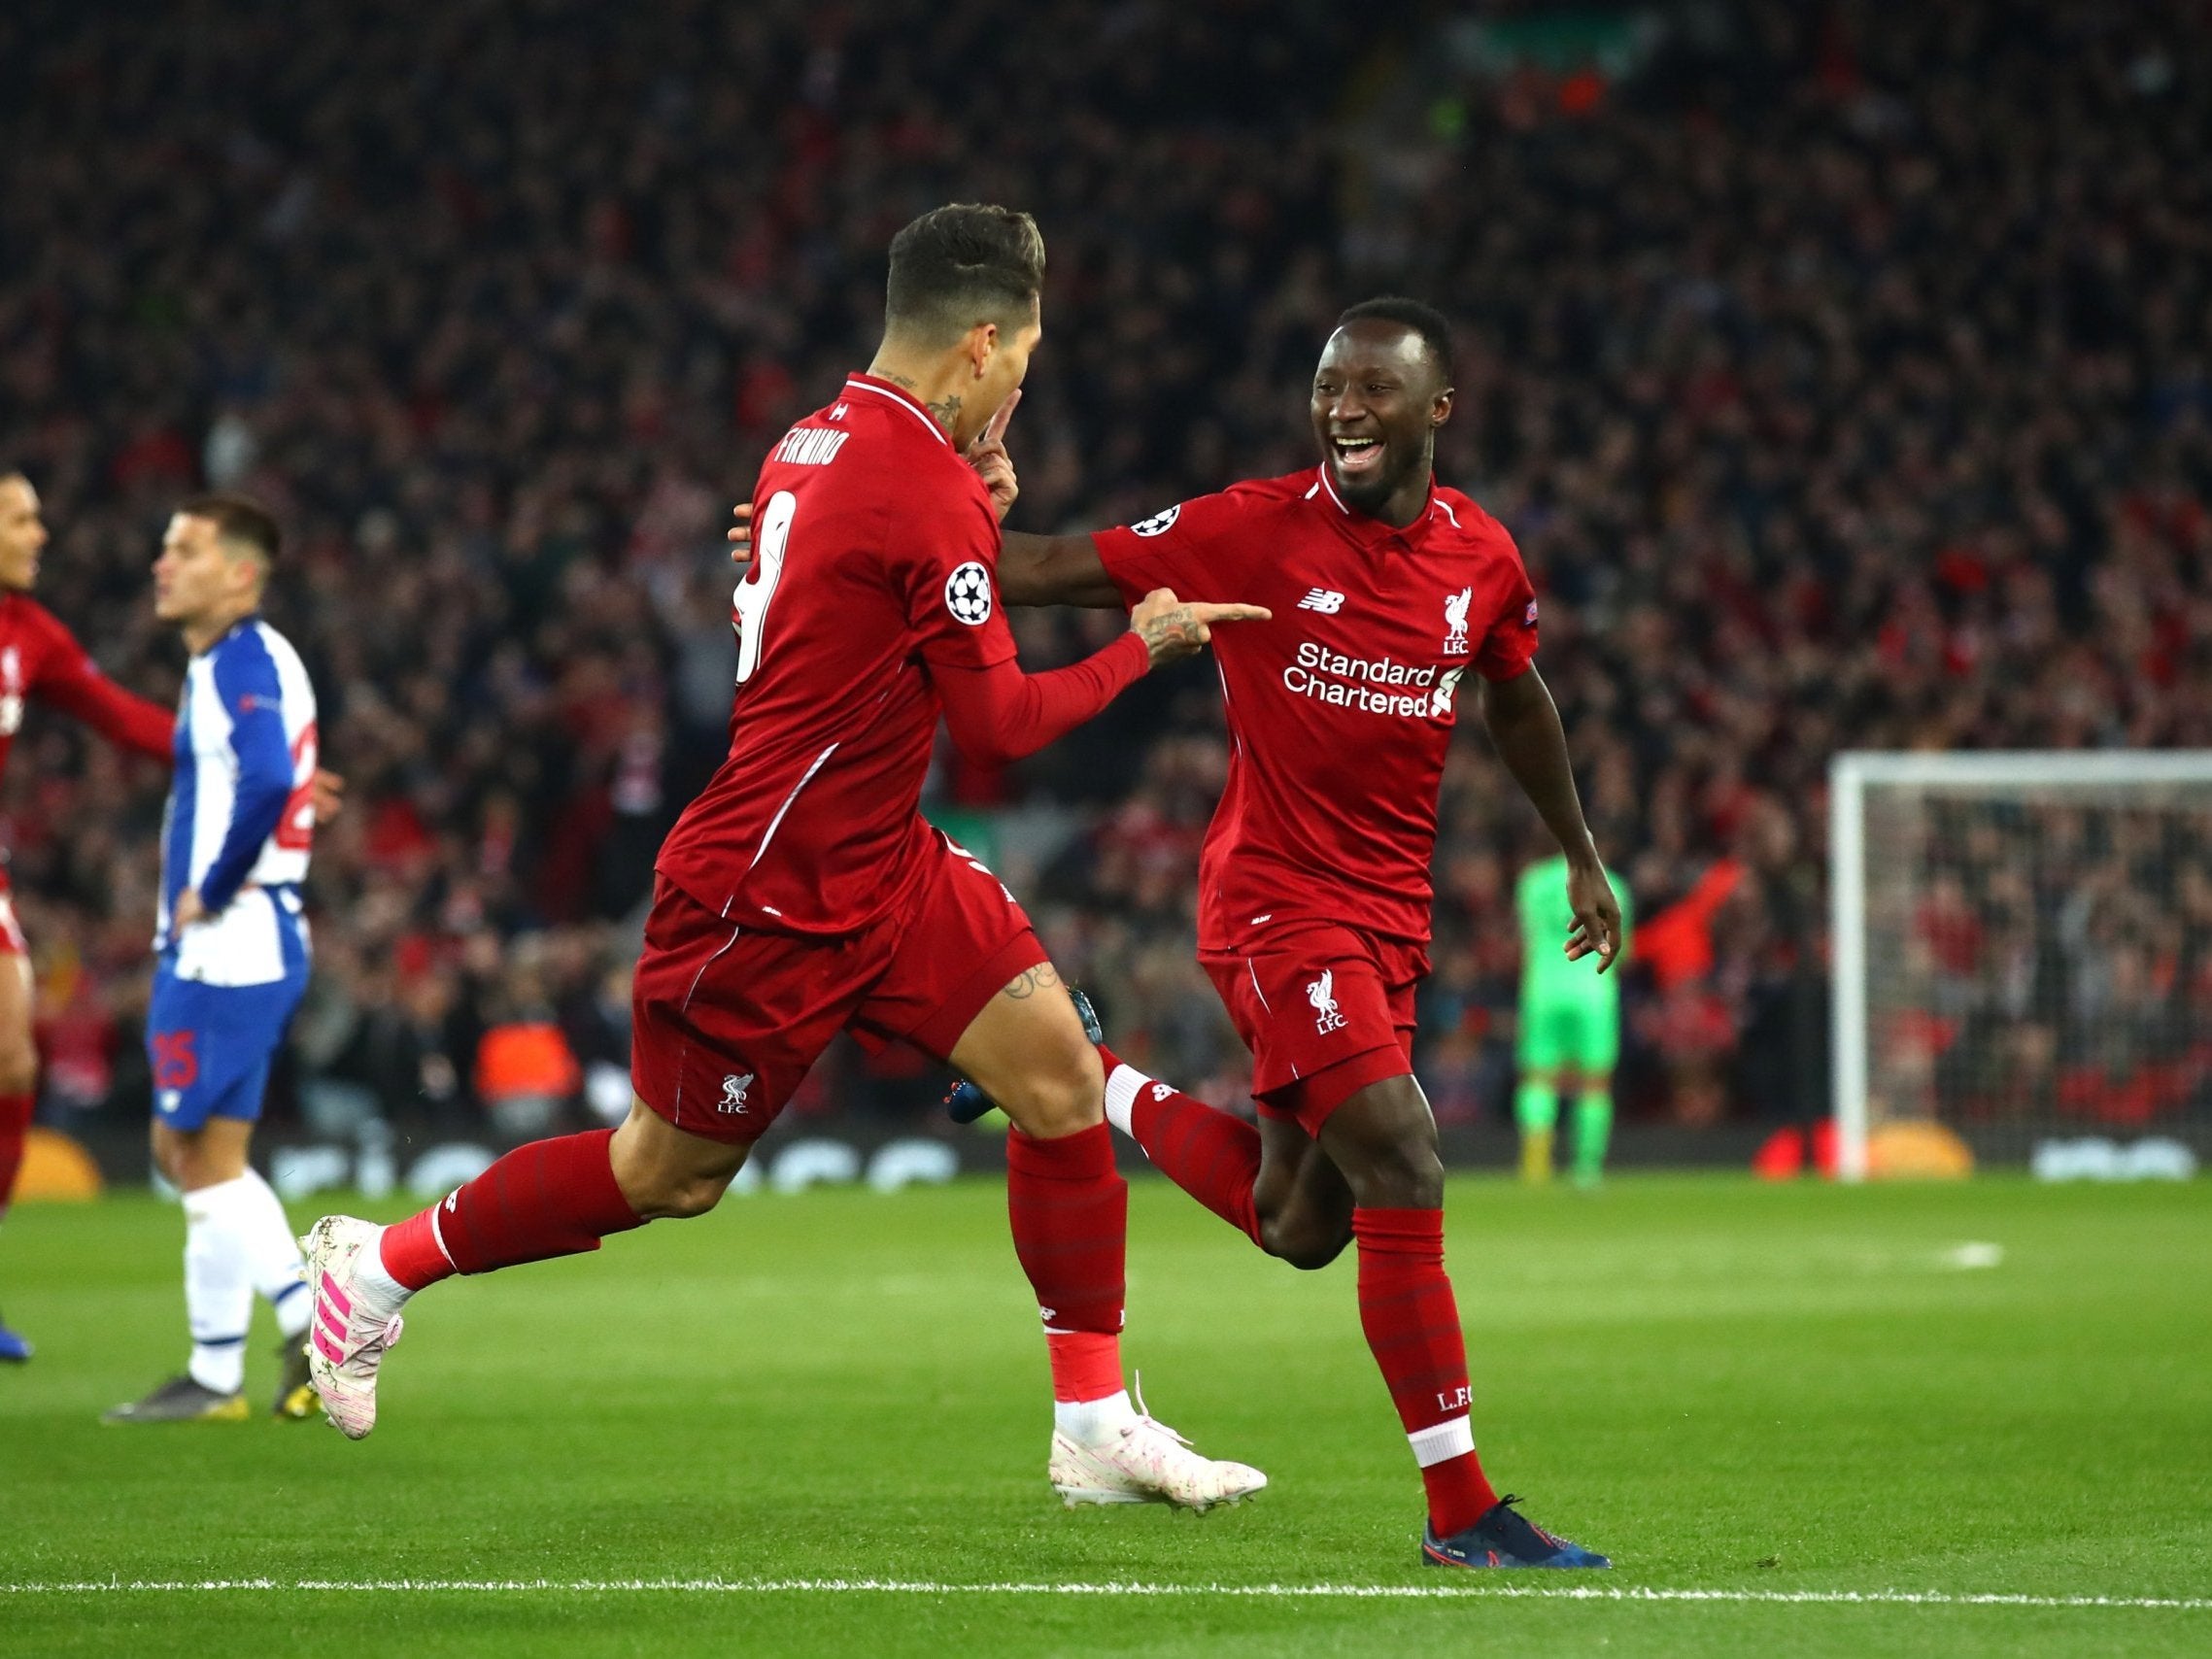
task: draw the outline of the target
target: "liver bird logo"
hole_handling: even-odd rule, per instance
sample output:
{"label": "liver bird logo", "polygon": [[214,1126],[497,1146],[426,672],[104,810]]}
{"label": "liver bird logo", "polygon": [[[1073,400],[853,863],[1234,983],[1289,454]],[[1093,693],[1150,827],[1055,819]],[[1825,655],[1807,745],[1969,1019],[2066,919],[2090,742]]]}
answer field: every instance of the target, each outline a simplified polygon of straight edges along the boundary
{"label": "liver bird logo", "polygon": [[1445,655],[1464,655],[1469,651],[1468,634],[1468,618],[1473,596],[1471,586],[1454,594],[1447,594],[1444,601],[1444,607],[1446,629],[1443,650]]}
{"label": "liver bird logo", "polygon": [[1346,1022],[1341,1012],[1333,989],[1333,969],[1324,969],[1321,974],[1307,986],[1307,995],[1317,1015],[1316,1025],[1318,1033],[1325,1034],[1344,1028]]}

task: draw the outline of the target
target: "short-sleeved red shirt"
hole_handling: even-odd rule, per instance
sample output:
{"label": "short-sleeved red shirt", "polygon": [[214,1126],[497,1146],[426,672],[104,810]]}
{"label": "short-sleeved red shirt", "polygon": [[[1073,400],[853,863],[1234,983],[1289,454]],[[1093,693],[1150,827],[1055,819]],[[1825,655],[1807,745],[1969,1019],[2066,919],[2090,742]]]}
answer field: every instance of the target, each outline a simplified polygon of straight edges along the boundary
{"label": "short-sleeved red shirt", "polygon": [[985,487],[925,408],[899,387],[868,375],[852,375],[835,402],[800,422],[769,452],[753,493],[755,560],[733,597],[741,649],[729,757],[664,841],[656,868],[698,902],[732,920],[798,933],[841,934],[862,930],[904,901],[927,869],[931,831],[916,810],[941,707],[927,666],[988,667],[1016,657],[995,584],[1001,532]]}
{"label": "short-sleeved red shirt", "polygon": [[1463,672],[1505,681],[1528,669],[1538,641],[1536,597],[1510,534],[1465,494],[1435,488],[1423,515],[1404,530],[1347,510],[1319,467],[1279,479],[1242,484],[1093,538],[1107,571],[1132,605],[1152,588],[1169,587],[1185,599],[1268,605],[1272,622],[1228,624],[1212,634],[1232,743],[1227,782],[1201,857],[1200,946],[1207,951],[1239,951],[1267,927],[1321,920],[1425,944],[1431,933],[1431,877],[1439,794]]}

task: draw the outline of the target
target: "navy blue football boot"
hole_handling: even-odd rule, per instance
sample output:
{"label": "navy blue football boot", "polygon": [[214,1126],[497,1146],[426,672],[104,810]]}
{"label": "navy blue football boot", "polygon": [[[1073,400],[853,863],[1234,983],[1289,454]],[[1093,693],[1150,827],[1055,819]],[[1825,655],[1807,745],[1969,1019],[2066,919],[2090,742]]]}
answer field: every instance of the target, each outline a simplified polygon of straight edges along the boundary
{"label": "navy blue football boot", "polygon": [[22,1336],[7,1327],[4,1322],[0,1320],[0,1362],[20,1364],[29,1360],[34,1351],[31,1343]]}
{"label": "navy blue football boot", "polygon": [[1475,1524],[1446,1539],[1438,1539],[1431,1525],[1424,1523],[1421,1551],[1424,1566],[1478,1569],[1501,1568],[1610,1569],[1610,1559],[1557,1537],[1533,1524],[1511,1507],[1522,1501],[1509,1494],[1486,1511]]}
{"label": "navy blue football boot", "polygon": [[[954,1123],[965,1125],[973,1123],[995,1108],[995,1103],[971,1082],[962,1078],[948,1092],[942,1104]],[[1095,1045],[1104,1041],[1104,1031],[1091,1000],[1081,990],[1070,987],[1069,995],[1077,1012],[1087,1039]]]}

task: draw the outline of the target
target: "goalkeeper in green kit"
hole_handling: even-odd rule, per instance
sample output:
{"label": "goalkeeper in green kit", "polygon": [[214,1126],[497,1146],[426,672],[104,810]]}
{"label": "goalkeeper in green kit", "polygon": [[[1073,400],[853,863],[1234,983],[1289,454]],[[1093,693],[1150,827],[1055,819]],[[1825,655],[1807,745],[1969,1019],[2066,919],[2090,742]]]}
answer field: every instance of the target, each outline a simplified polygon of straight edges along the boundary
{"label": "goalkeeper in green kit", "polygon": [[[1520,1134],[1522,1179],[1536,1184],[1549,1181],[1552,1172],[1554,1133],[1562,1099],[1573,1098],[1573,1176],[1578,1186],[1594,1187],[1602,1172],[1614,1114],[1611,1087],[1619,1042],[1619,982],[1616,974],[1600,974],[1595,957],[1567,961],[1555,944],[1572,923],[1566,860],[1556,855],[1526,869],[1519,878],[1515,895],[1523,960],[1517,1050],[1518,1077],[1514,1109]],[[1631,949],[1633,918],[1627,887],[1614,883],[1621,912],[1621,957]]]}

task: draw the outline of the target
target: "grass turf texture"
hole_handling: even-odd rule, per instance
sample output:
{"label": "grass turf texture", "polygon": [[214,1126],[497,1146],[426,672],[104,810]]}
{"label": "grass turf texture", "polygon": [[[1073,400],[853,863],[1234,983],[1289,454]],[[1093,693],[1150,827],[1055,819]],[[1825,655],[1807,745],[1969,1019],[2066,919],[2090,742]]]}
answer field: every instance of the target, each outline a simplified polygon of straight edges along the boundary
{"label": "grass turf texture", "polygon": [[[357,1446],[319,1423],[116,1429],[96,1415],[181,1367],[180,1215],[147,1198],[18,1209],[0,1237],[3,1305],[42,1348],[29,1368],[0,1371],[0,1585],[105,1580],[884,1578],[940,1583],[1363,1584],[1466,1592],[1452,1602],[1174,1596],[636,1590],[0,1592],[0,1648],[14,1654],[280,1652],[311,1641],[351,1653],[1000,1652],[1389,1653],[1476,1650],[1673,1654],[2207,1652],[2212,1608],[1563,1601],[1557,1590],[1884,1591],[2212,1598],[2212,1205],[2199,1186],[1769,1188],[1730,1179],[1622,1178],[1592,1199],[1469,1178],[1450,1189],[1450,1263],[1469,1331],[1484,1461],[1542,1522],[1616,1556],[1613,1574],[1442,1574],[1414,1565],[1420,1487],[1355,1320],[1352,1261],[1305,1276],[1271,1263],[1161,1181],[1133,1186],[1129,1361],[1144,1370],[1154,1408],[1209,1451],[1259,1463],[1275,1484],[1255,1506],[1200,1518],[1147,1507],[1063,1511],[1044,1483],[1046,1365],[993,1182],[880,1197],[856,1190],[731,1200],[713,1216],[616,1239],[601,1254],[443,1286],[419,1301],[386,1378],[382,1427]],[[264,1310],[248,1377],[257,1410],[275,1378]]]}

